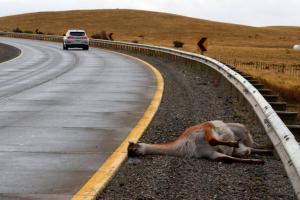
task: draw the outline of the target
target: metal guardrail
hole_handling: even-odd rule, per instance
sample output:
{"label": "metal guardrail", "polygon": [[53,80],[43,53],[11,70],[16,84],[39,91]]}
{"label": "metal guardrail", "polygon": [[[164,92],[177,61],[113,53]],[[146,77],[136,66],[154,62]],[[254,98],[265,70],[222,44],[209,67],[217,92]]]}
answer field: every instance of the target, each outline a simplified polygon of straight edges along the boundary
{"label": "metal guardrail", "polygon": [[[293,186],[297,198],[300,199],[300,147],[294,136],[279,117],[270,105],[252,84],[239,74],[217,60],[204,56],[193,53],[186,52],[169,48],[160,47],[149,45],[139,44],[117,41],[111,41],[94,39],[90,39],[90,44],[93,46],[111,49],[123,50],[133,52],[160,57],[164,57],[175,60],[181,58],[191,61],[199,62],[208,66],[217,71],[241,93],[251,106],[256,114],[261,123],[273,144],[280,158],[283,163],[288,176]],[[0,32],[0,36],[4,36],[35,39],[51,41],[62,41],[63,36],[53,35],[28,34],[22,33]]]}

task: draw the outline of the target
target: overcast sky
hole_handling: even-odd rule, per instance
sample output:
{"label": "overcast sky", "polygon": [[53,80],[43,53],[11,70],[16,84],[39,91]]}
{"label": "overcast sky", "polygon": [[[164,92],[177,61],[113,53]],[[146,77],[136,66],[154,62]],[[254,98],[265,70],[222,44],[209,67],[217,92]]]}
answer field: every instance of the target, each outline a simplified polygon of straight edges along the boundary
{"label": "overcast sky", "polygon": [[133,9],[157,11],[177,14],[210,20],[257,26],[286,25],[287,26],[300,26],[300,0],[63,0],[59,1],[55,0],[0,0],[0,16],[4,16],[23,13],[42,11],[73,10],[76,9],[113,9],[117,8],[124,9]]}

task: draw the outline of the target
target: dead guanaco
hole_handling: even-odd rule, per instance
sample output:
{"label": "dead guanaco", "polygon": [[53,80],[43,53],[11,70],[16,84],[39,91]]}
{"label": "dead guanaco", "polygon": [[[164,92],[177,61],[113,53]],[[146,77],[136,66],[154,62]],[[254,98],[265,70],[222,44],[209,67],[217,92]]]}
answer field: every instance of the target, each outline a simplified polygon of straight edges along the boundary
{"label": "dead guanaco", "polygon": [[260,154],[272,155],[272,150],[265,150],[263,146],[259,145],[253,141],[252,137],[248,129],[243,124],[237,123],[225,123],[222,121],[209,121],[191,127],[186,130],[174,141],[163,144],[155,144],[137,143],[137,144],[130,142],[128,148],[128,157],[135,157],[150,154],[177,156],[187,157],[204,158],[229,163],[235,162],[259,164],[263,164],[265,161],[258,159],[254,159],[240,158],[242,157],[249,156],[251,153]]}

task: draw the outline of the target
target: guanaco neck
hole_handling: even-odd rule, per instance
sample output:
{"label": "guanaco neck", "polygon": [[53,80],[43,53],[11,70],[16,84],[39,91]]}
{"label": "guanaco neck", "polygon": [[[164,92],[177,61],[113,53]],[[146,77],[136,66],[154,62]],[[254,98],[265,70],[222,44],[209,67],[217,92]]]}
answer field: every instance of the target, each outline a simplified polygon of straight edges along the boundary
{"label": "guanaco neck", "polygon": [[149,144],[141,143],[143,150],[143,154],[146,155],[161,155],[178,156],[183,156],[180,154],[182,153],[177,150],[177,146],[175,142],[170,142],[172,143],[162,144]]}

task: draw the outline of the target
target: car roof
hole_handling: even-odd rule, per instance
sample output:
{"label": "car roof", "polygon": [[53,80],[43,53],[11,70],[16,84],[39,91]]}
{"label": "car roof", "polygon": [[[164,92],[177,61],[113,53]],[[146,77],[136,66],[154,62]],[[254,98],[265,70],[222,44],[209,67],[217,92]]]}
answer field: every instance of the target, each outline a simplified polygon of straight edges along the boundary
{"label": "car roof", "polygon": [[68,32],[85,32],[85,30],[81,30],[73,29],[69,29]]}

